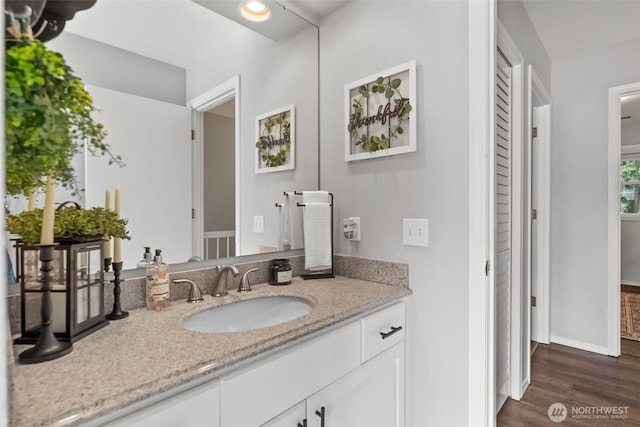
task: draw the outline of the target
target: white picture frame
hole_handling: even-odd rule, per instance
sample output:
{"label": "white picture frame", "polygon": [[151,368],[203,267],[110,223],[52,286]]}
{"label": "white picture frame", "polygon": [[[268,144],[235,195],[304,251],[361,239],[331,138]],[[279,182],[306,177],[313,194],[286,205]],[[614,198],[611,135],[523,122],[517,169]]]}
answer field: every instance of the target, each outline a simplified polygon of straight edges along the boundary
{"label": "white picture frame", "polygon": [[255,158],[255,173],[257,174],[291,170],[295,168],[295,104],[291,104],[260,115],[256,117]]}
{"label": "white picture frame", "polygon": [[417,128],[416,61],[413,60],[345,85],[344,91],[345,107],[345,161],[356,161],[415,152],[417,148]]}

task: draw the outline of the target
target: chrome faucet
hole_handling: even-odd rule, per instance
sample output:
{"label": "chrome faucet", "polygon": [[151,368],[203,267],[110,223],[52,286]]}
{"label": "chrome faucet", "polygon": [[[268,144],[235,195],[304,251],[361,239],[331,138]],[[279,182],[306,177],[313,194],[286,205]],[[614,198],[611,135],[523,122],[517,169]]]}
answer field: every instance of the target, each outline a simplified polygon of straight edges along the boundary
{"label": "chrome faucet", "polygon": [[258,270],[258,266],[245,272],[241,279],[237,292],[244,293],[252,291],[248,277],[250,273],[256,272]]}
{"label": "chrome faucet", "polygon": [[175,283],[190,283],[190,288],[189,295],[186,302],[191,303],[201,302],[204,300],[200,289],[198,285],[192,281],[187,279],[176,279],[172,281]]}
{"label": "chrome faucet", "polygon": [[227,289],[227,284],[229,272],[233,273],[233,277],[239,276],[239,271],[235,265],[231,265],[221,266],[219,265],[216,267],[217,271],[217,276],[216,280],[215,285],[212,291],[212,295],[216,297],[225,296],[228,294]]}

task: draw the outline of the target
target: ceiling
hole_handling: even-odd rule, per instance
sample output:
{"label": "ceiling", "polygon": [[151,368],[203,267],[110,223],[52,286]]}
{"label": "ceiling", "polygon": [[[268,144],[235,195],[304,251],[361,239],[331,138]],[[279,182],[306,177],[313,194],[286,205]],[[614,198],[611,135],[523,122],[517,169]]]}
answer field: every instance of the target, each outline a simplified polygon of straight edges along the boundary
{"label": "ceiling", "polygon": [[[67,23],[66,31],[87,37],[165,62],[186,68],[199,59],[193,53],[204,52],[213,41],[223,41],[239,27],[231,20],[223,17],[206,7],[189,0],[156,1],[152,0],[99,0],[92,8],[81,12],[72,20]],[[635,39],[640,39],[640,0],[523,0],[524,6],[552,61]],[[285,9],[289,9],[303,18],[317,25],[323,17],[351,0],[277,0]],[[195,0],[201,3],[238,4],[240,0]],[[180,49],[189,44],[193,49]]]}
{"label": "ceiling", "polygon": [[[90,9],[79,12],[75,18],[66,23],[65,31],[95,40],[164,62],[184,68],[188,68],[199,62],[201,53],[207,51],[213,43],[224,43],[227,38],[240,29],[234,19],[223,16],[237,11],[241,0],[167,0],[163,1],[151,0],[100,0]],[[321,18],[351,0],[277,0],[284,9],[288,9],[308,21],[317,25]],[[276,40],[291,34],[300,28],[301,19],[288,19],[282,8],[277,9],[273,7],[279,22],[267,21],[268,27],[264,32],[257,27],[263,35]],[[274,0],[269,0],[270,4],[275,4]],[[182,47],[190,46],[189,50]]]}
{"label": "ceiling", "polygon": [[552,61],[640,38],[640,0],[522,0],[525,8],[549,56]]}

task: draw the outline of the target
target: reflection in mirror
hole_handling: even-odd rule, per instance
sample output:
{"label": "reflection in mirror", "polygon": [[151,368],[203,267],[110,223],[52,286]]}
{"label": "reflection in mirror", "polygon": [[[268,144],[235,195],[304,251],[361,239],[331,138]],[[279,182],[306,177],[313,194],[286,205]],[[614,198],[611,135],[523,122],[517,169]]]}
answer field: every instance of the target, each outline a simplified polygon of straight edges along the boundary
{"label": "reflection in mirror", "polygon": [[[80,188],[86,189],[75,198],[86,207],[104,205],[105,191],[121,186],[122,215],[127,218],[132,241],[124,241],[122,249],[125,269],[134,267],[141,258],[145,246],[162,249],[165,262],[183,263],[193,256],[217,256],[212,244],[206,255],[204,242],[193,242],[193,218],[205,216],[203,232],[225,231],[233,233],[228,255],[245,255],[278,246],[279,218],[275,203],[280,201],[284,191],[318,189],[318,29],[287,10],[281,11],[301,21],[300,29],[276,41],[228,19],[195,2],[176,0],[157,2],[103,0],[67,23],[65,31],[49,43],[51,48],[62,53],[70,65],[84,81],[100,113],[98,119],[108,131],[107,142],[126,164],[124,168],[106,164],[104,159],[80,156],[76,161]],[[236,140],[234,148],[235,158],[220,165],[223,148],[213,148],[197,156],[190,138],[193,121],[191,102],[231,79],[238,79],[239,85],[235,106]],[[296,169],[256,175],[254,168],[256,152],[256,116],[295,103],[296,125]],[[207,195],[194,191],[192,169],[201,162],[206,182]],[[212,225],[209,217],[222,207],[234,209],[234,221]],[[264,231],[254,231],[254,217],[263,218]],[[226,131],[213,125],[206,133],[218,137]],[[221,242],[219,256],[227,256],[226,243]],[[13,203],[12,212],[20,211],[19,203]],[[70,200],[72,196],[65,193],[59,201]],[[229,171],[229,163],[236,164],[232,175]],[[227,193],[234,187],[233,200]],[[224,184],[226,189],[212,187]]]}

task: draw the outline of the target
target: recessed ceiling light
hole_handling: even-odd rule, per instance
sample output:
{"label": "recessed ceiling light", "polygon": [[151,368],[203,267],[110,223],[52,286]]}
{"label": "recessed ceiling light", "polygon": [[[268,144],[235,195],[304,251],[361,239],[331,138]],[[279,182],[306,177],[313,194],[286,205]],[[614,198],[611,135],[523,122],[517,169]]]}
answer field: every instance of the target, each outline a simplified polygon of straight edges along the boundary
{"label": "recessed ceiling light", "polygon": [[267,6],[262,3],[258,1],[250,1],[243,4],[240,8],[240,12],[243,17],[248,20],[256,22],[261,22],[265,21],[269,19],[271,15],[271,11]]}

